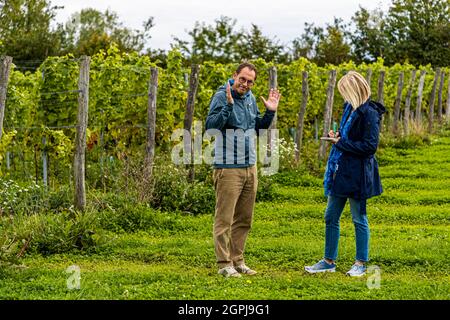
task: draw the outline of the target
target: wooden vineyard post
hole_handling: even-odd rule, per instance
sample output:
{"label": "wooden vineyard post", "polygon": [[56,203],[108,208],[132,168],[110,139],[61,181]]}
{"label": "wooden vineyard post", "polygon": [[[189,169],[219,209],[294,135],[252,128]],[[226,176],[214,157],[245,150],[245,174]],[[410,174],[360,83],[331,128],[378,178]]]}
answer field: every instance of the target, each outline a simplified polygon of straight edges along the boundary
{"label": "wooden vineyard post", "polygon": [[442,98],[443,94],[443,89],[445,77],[445,71],[441,71],[439,88],[438,93],[438,113],[437,113],[439,124],[443,123],[442,122],[442,120],[443,112],[442,114],[443,100]]}
{"label": "wooden vineyard post", "polygon": [[295,145],[296,145],[295,156],[295,161],[298,165],[300,159],[300,155],[302,146],[304,119],[308,98],[309,93],[308,80],[308,72],[304,71],[302,73],[302,99],[299,114],[298,112],[297,131]]}
{"label": "wooden vineyard post", "polygon": [[446,111],[446,121],[449,122],[450,122],[450,79],[448,82],[447,96]]}
{"label": "wooden vineyard post", "polygon": [[158,88],[158,68],[152,66],[151,70],[148,92],[147,121],[147,130],[146,149],[145,166],[144,173],[145,187],[147,187],[150,180],[151,180],[153,172],[153,167],[155,152],[155,140],[156,118],[157,86]]}
{"label": "wooden vineyard post", "polygon": [[[272,140],[272,130],[276,130],[277,126],[277,113],[275,113],[274,117],[268,129],[267,142],[267,146],[268,154],[270,155],[273,149],[274,142]],[[271,66],[269,70],[269,93],[271,89],[276,89],[277,87],[277,70],[275,66]]]}
{"label": "wooden vineyard post", "polygon": [[5,111],[6,103],[7,87],[8,85],[10,69],[13,58],[8,56],[2,56],[4,57],[0,57],[0,138],[1,140],[3,129],[3,123]]}
{"label": "wooden vineyard post", "polygon": [[189,157],[189,159],[184,158],[189,161],[189,169],[188,180],[193,183],[195,175],[194,168],[194,159],[193,136],[193,132],[192,127],[195,102],[197,91],[199,79],[199,65],[192,65],[191,69],[191,73],[189,81],[189,86],[188,97],[186,107],[186,111],[184,119],[184,126],[185,132],[189,132],[188,138],[185,136],[183,140],[184,142],[184,155]]}
{"label": "wooden vineyard post", "polygon": [[393,131],[394,135],[397,135],[399,130],[398,131],[400,112],[400,108],[402,96],[402,92],[404,83],[404,73],[400,72],[399,76],[397,92],[394,109],[394,118]]}
{"label": "wooden vineyard post", "polygon": [[421,125],[422,119],[421,112],[422,97],[425,79],[426,71],[424,70],[422,70],[420,74],[420,76],[418,88],[418,94],[416,108],[416,116],[415,114],[416,123],[417,125]]}
{"label": "wooden vineyard post", "polygon": [[405,102],[404,121],[404,134],[405,136],[409,135],[409,130],[410,110],[412,93],[415,81],[416,75],[417,70],[412,70],[411,72],[411,76]]}
{"label": "wooden vineyard post", "polygon": [[367,71],[366,78],[366,80],[369,85],[370,88],[372,73],[372,69],[369,68]]}
{"label": "wooden vineyard post", "polygon": [[75,197],[75,207],[80,210],[84,210],[86,206],[85,174],[85,162],[86,140],[86,133],[88,118],[89,87],[90,56],[82,56],[80,59],[81,62],[78,86],[79,90],[77,123],[75,143],[76,150],[74,160]]}
{"label": "wooden vineyard post", "polygon": [[[336,82],[336,77],[337,73],[336,70],[331,70],[329,73],[328,86],[327,93],[327,97],[324,115],[324,123],[323,132],[322,136],[327,136],[330,129],[331,121],[332,110],[334,98],[334,90]],[[319,160],[324,160],[326,153],[327,144],[328,142],[321,140],[319,150]]]}
{"label": "wooden vineyard post", "polygon": [[439,80],[440,74],[440,68],[436,68],[435,74],[431,93],[430,98],[429,106],[428,123],[428,129],[429,133],[433,133],[434,112],[434,108],[436,95],[437,84]]}
{"label": "wooden vineyard post", "polygon": [[[384,105],[384,86],[385,72],[383,69],[380,73],[378,81],[378,87],[377,98],[378,102]],[[381,126],[381,131],[385,130],[384,129],[384,125],[386,114],[382,115]]]}

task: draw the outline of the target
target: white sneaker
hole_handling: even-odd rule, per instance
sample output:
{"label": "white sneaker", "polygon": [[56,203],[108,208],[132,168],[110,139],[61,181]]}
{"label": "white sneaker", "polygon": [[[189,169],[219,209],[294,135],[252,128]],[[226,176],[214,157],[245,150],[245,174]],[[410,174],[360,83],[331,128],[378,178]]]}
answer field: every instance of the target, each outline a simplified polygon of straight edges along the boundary
{"label": "white sneaker", "polygon": [[356,277],[360,277],[366,274],[366,268],[364,265],[360,265],[354,264],[351,268],[346,274],[349,276]]}
{"label": "white sneaker", "polygon": [[254,275],[258,273],[256,271],[251,269],[244,264],[237,266],[234,268],[238,271],[237,272],[248,275]]}
{"label": "white sneaker", "polygon": [[336,268],[336,264],[334,263],[332,263],[330,264],[323,259],[312,266],[305,266],[305,270],[310,273],[314,273],[331,272],[335,272]]}
{"label": "white sneaker", "polygon": [[231,277],[237,277],[237,278],[241,277],[241,276],[236,269],[232,266],[229,266],[219,269],[218,274],[220,274],[226,277],[226,278]]}

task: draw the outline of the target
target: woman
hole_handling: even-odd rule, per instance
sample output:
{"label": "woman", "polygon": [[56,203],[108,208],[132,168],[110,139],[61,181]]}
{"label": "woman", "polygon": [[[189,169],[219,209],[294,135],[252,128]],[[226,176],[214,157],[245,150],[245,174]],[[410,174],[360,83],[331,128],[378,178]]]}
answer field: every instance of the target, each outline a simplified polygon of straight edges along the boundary
{"label": "woman", "polygon": [[304,267],[308,273],[329,272],[334,272],[336,267],[335,263],[338,253],[338,246],[340,231],[340,217],[348,198],[355,230],[356,240],[356,261],[347,274],[351,276],[361,276],[365,274],[368,260],[369,244],[369,238],[370,234],[366,212],[366,199],[383,193],[378,170],[378,165],[374,155],[378,147],[381,116],[386,111],[383,105],[370,100],[371,91],[367,82],[358,72],[350,71],[339,80],[338,89],[345,101],[343,114],[340,124],[340,130],[335,133],[331,130],[328,134],[333,144],[327,164],[324,180],[325,196],[328,196],[328,202],[325,214],[326,233],[324,258],[314,265]]}

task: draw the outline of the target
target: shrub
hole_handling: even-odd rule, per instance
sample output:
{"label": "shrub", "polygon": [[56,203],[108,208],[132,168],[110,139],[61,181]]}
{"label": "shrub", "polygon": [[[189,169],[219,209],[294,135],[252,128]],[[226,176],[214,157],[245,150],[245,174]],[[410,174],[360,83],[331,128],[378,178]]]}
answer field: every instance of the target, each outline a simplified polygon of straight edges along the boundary
{"label": "shrub", "polygon": [[276,197],[275,185],[274,180],[274,175],[270,176],[263,175],[259,175],[258,180],[258,187],[256,197],[256,202],[269,201],[273,201]]}
{"label": "shrub", "polygon": [[39,253],[45,255],[56,253],[63,253],[73,251],[94,251],[99,248],[105,238],[98,232],[99,220],[98,215],[94,212],[86,212],[64,211],[58,214],[44,213],[31,215],[19,214],[12,216],[4,216],[0,217],[0,261],[14,263],[21,257],[29,252],[34,253]]}
{"label": "shrub", "polygon": [[[165,211],[178,211],[192,214],[209,213],[214,212],[215,202],[215,196],[212,181],[212,171],[211,167],[195,166],[195,170],[199,172],[199,177],[192,182],[188,182],[188,170],[182,166],[177,166],[168,161],[164,162],[166,163],[155,166],[153,174],[153,178],[148,191],[148,200],[151,207]],[[205,181],[197,180],[203,176]]]}
{"label": "shrub", "polygon": [[20,212],[35,212],[41,205],[43,201],[44,193],[43,187],[33,182],[27,185],[17,183],[11,180],[4,180],[0,179],[0,213],[5,214],[16,214]]}
{"label": "shrub", "polygon": [[407,149],[412,149],[419,146],[429,145],[431,142],[431,137],[427,134],[422,135],[418,134],[411,134],[407,136],[397,137],[385,134],[381,136],[379,146],[381,148]]}
{"label": "shrub", "polygon": [[323,187],[323,177],[316,177],[311,175],[307,172],[301,169],[296,169],[298,170],[294,170],[286,172],[282,172],[278,174],[274,177],[275,181],[280,184],[285,186],[300,187]]}
{"label": "shrub", "polygon": [[73,205],[73,192],[71,191],[69,186],[62,186],[55,190],[46,190],[44,186],[33,182],[27,184],[15,182],[11,180],[4,180],[0,179],[0,214],[32,214],[49,211],[56,212],[67,210]]}

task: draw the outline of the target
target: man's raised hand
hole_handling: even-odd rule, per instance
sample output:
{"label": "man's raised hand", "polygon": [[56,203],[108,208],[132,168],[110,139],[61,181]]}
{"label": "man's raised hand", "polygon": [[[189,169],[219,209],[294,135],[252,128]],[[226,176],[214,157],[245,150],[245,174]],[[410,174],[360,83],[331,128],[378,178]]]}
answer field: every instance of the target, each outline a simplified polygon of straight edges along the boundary
{"label": "man's raised hand", "polygon": [[227,83],[226,91],[227,103],[232,105],[233,103],[234,105],[234,100],[231,93],[231,87],[229,82],[227,82]]}
{"label": "man's raised hand", "polygon": [[281,98],[281,95],[277,89],[272,89],[274,88],[270,89],[269,96],[267,100],[262,97],[263,96],[259,97],[263,100],[265,106],[268,110],[275,111],[277,110],[280,98]]}

